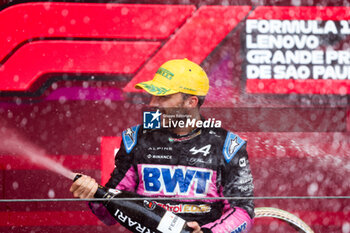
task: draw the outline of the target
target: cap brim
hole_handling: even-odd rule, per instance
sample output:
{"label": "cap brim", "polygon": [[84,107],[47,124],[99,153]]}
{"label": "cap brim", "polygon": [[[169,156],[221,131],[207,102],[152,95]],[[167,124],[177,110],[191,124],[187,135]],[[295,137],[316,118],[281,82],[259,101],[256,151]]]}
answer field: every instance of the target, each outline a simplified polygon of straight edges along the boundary
{"label": "cap brim", "polygon": [[142,82],[135,85],[135,88],[140,89],[142,89],[149,93],[149,94],[157,96],[163,96],[177,93],[180,91],[175,91],[159,83],[155,82],[152,80],[150,81]]}

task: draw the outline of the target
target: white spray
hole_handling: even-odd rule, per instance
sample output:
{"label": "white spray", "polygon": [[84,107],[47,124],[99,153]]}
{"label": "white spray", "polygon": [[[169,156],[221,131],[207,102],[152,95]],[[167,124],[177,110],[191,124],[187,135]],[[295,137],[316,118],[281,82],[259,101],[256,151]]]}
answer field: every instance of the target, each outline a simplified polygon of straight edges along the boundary
{"label": "white spray", "polygon": [[23,158],[36,165],[66,177],[67,178],[73,180],[76,174],[71,171],[52,159],[47,156],[44,150],[33,144],[24,138],[20,136],[20,134],[13,129],[4,126],[0,126],[0,152],[6,153]]}

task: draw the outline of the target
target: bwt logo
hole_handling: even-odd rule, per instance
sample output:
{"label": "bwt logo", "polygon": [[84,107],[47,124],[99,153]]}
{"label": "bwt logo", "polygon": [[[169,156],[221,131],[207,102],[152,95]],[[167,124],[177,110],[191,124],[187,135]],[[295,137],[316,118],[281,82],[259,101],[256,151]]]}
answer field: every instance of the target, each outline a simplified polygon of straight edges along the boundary
{"label": "bwt logo", "polygon": [[208,169],[190,168],[182,166],[179,166],[175,168],[170,166],[165,166],[143,165],[142,169],[142,173],[144,184],[144,188],[146,192],[155,193],[160,193],[162,192],[167,195],[188,195],[192,189],[194,195],[203,195],[207,194],[209,186],[211,182],[212,175],[212,171]]}
{"label": "bwt logo", "polygon": [[245,222],[243,223],[231,232],[232,233],[240,233],[244,231],[246,228],[247,230],[247,223]]}
{"label": "bwt logo", "polygon": [[158,109],[155,113],[155,111],[151,111],[145,112],[143,114],[143,127],[146,129],[159,129],[161,125],[161,117],[160,119],[161,114]]}

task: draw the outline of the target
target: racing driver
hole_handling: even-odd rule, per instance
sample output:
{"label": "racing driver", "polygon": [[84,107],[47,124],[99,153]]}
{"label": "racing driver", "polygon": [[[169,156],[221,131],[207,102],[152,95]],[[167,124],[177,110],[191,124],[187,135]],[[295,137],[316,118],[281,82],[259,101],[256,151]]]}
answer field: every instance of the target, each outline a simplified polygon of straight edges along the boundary
{"label": "racing driver", "polygon": [[[157,204],[185,219],[189,227],[193,228],[195,233],[218,232],[231,232],[236,233],[249,232],[253,225],[254,209],[253,199],[242,199],[230,197],[253,197],[253,180],[250,169],[246,147],[246,142],[237,135],[216,125],[203,126],[205,119],[201,117],[199,110],[209,89],[209,80],[204,70],[198,65],[186,59],[169,60],[159,68],[152,80],[137,84],[135,88],[142,88],[151,95],[150,106],[158,111],[148,112],[151,116],[145,124],[135,126],[123,131],[121,145],[115,159],[116,166],[105,187],[129,191],[142,195],[152,197],[170,197],[172,201],[157,201]],[[70,190],[75,197],[86,198],[92,198],[97,189],[98,184],[90,177],[84,176],[73,183]],[[90,202],[90,208],[107,226],[116,222],[101,204]],[[220,197],[228,197],[227,199],[214,199]]]}

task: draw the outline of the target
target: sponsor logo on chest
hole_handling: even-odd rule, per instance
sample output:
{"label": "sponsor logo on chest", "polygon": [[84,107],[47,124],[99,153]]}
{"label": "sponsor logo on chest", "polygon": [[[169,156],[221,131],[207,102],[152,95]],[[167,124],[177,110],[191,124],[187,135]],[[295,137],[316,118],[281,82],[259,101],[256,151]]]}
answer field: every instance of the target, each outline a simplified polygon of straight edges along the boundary
{"label": "sponsor logo on chest", "polygon": [[159,155],[151,154],[147,154],[146,157],[148,159],[161,159],[170,160],[172,159],[172,155]]}
{"label": "sponsor logo on chest", "polygon": [[[168,153],[172,153],[173,148],[171,147],[161,147],[157,146],[159,147],[149,147],[146,149],[150,152],[147,154],[143,156],[147,159],[156,159],[167,160],[171,160],[173,157],[174,156]],[[158,154],[159,153],[161,154]]]}
{"label": "sponsor logo on chest", "polygon": [[144,184],[144,188],[145,192],[154,194],[161,193],[165,195],[189,195],[190,193],[196,196],[202,196],[207,194],[209,186],[211,182],[213,171],[209,169],[201,168],[197,168],[182,166],[155,165],[142,165],[141,170],[142,174],[142,179]]}
{"label": "sponsor logo on chest", "polygon": [[199,204],[201,205],[191,204],[182,203],[171,205],[173,204],[166,203],[168,204],[159,203],[155,201],[153,202],[155,203],[168,211],[170,211],[174,213],[206,213],[210,212],[211,208],[212,207],[208,204]]}
{"label": "sponsor logo on chest", "polygon": [[157,150],[166,151],[171,151],[174,149],[171,147],[157,146],[151,146],[147,148],[147,150],[152,151],[159,151]]}

